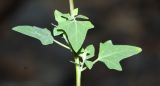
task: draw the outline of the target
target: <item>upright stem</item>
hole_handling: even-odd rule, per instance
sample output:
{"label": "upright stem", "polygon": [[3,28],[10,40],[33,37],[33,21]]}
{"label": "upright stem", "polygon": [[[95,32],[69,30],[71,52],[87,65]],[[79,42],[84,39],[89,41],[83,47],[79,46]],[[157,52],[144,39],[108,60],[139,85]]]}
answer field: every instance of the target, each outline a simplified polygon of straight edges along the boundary
{"label": "upright stem", "polygon": [[76,86],[81,86],[81,68],[79,58],[75,58],[75,61],[76,65],[75,63],[76,73]]}
{"label": "upright stem", "polygon": [[73,16],[74,7],[74,0],[69,0],[70,7],[70,11],[72,18],[74,15]]}
{"label": "upright stem", "polygon": [[[76,65],[75,63],[76,75],[76,86],[81,86],[81,72],[82,72],[79,58],[77,57],[75,57],[75,61]],[[73,15],[74,7],[74,0],[69,0],[70,8],[70,13],[73,18],[74,18],[74,13]]]}

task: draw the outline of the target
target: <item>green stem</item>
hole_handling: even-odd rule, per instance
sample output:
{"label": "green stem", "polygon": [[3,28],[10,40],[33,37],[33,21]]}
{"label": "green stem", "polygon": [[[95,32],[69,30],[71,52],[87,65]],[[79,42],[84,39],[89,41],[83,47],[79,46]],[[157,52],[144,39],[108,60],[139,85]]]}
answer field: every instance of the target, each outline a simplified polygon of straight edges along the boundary
{"label": "green stem", "polygon": [[54,39],[53,41],[59,45],[65,48],[70,50],[71,49],[67,46],[58,41]]}
{"label": "green stem", "polygon": [[73,13],[74,9],[74,0],[69,0],[70,8],[70,12],[72,17],[74,17]]}
{"label": "green stem", "polygon": [[76,65],[75,63],[76,71],[76,86],[81,86],[81,67],[80,63],[79,58],[75,58],[75,61]]}
{"label": "green stem", "polygon": [[[75,57],[75,61],[76,65],[75,63],[76,73],[76,86],[81,86],[81,72],[82,72],[79,58],[77,57]],[[74,19],[74,0],[69,0],[70,10],[71,17]]]}
{"label": "green stem", "polygon": [[99,61],[98,57],[95,61],[93,61],[94,64],[98,62]]}

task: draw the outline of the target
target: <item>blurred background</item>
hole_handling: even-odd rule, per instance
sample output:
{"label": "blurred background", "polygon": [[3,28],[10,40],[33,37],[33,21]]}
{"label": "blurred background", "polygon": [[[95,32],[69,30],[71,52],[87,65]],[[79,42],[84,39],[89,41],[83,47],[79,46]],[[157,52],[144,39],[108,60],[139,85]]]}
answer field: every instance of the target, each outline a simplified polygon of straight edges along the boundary
{"label": "blurred background", "polygon": [[[160,86],[160,0],[75,0],[75,5],[80,9],[80,13],[89,17],[95,26],[95,29],[90,30],[87,35],[84,45],[84,47],[92,42],[95,46],[98,53],[98,49],[99,43],[108,40],[112,40],[114,44],[126,44],[138,46],[142,47],[143,51],[142,53],[122,61],[121,62],[124,71],[120,72],[113,70],[109,70],[104,64],[100,63],[96,64],[91,71],[88,70],[82,73],[82,86]],[[11,30],[12,27],[19,25],[30,25],[42,27],[46,27],[50,30],[54,29],[51,23],[57,24],[54,19],[53,13],[55,9],[57,9],[63,12],[69,12],[69,7],[68,0],[0,0],[0,86],[75,86],[75,72],[74,65],[68,61],[72,60],[72,56],[68,50],[64,49],[56,44],[46,46],[42,46],[40,42],[37,40],[24,35],[22,35]]]}

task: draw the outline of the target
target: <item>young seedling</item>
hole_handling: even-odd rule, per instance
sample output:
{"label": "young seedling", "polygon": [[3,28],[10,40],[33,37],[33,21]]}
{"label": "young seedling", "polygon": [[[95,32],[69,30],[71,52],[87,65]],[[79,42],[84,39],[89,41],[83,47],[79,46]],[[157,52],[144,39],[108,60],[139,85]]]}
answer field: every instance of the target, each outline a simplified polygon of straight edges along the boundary
{"label": "young seedling", "polygon": [[[75,60],[70,62],[74,63],[76,71],[76,86],[81,86],[81,73],[88,68],[88,69],[92,69],[95,63],[100,62],[104,63],[109,69],[113,69],[115,70],[122,71],[122,68],[120,64],[120,61],[124,59],[137,54],[141,52],[142,50],[141,48],[133,46],[127,45],[114,45],[111,40],[101,43],[100,42],[99,53],[97,59],[93,61],[90,59],[93,58],[95,55],[95,49],[92,43],[85,48],[82,47],[82,46],[87,34],[88,30],[89,30],[95,27],[94,26],[89,20],[89,18],[83,15],[79,15],[78,10],[78,8],[75,9],[74,6],[74,0],[69,0],[70,6],[70,13],[62,13],[56,9],[54,13],[55,19],[57,22],[58,23],[54,28],[52,34],[50,31],[46,28],[41,28],[34,26],[18,26],[13,28],[13,30],[28,36],[38,39],[42,44],[43,45],[47,45],[51,44],[56,43],[61,46],[71,51],[72,54],[73,52],[73,59]],[[66,43],[66,45],[54,39],[54,38],[52,35],[53,32],[53,35],[56,36],[62,36]]]}

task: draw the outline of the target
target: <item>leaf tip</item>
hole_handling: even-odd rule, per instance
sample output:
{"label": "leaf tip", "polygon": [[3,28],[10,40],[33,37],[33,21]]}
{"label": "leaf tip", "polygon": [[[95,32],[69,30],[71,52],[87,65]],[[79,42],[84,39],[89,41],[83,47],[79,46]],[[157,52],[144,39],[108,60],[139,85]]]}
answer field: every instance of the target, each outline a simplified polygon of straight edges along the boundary
{"label": "leaf tip", "polygon": [[137,49],[139,53],[142,52],[142,48],[140,48],[138,47]]}
{"label": "leaf tip", "polygon": [[135,54],[141,53],[142,52],[142,48],[138,47],[135,47],[135,51],[138,53]]}
{"label": "leaf tip", "polygon": [[78,13],[79,9],[77,8],[73,10],[75,11],[73,12],[74,16],[78,15]]}
{"label": "leaf tip", "polygon": [[94,64],[94,62],[87,60],[86,59],[85,64],[89,70],[91,70]]}
{"label": "leaf tip", "polygon": [[109,65],[105,64],[109,69],[119,71],[123,71],[123,70],[120,64],[119,64],[116,66],[112,67],[112,66],[108,64]]}
{"label": "leaf tip", "polygon": [[56,12],[60,13],[57,9],[53,12],[56,13],[58,13]]}
{"label": "leaf tip", "polygon": [[53,42],[47,42],[49,43],[45,42],[42,42],[41,40],[42,45],[46,46],[47,45],[53,44]]}
{"label": "leaf tip", "polygon": [[115,70],[119,71],[123,71],[123,69],[121,68]]}
{"label": "leaf tip", "polygon": [[55,17],[60,16],[62,13],[56,9],[54,12]]}
{"label": "leaf tip", "polygon": [[112,44],[113,44],[111,40],[109,40],[105,43]]}
{"label": "leaf tip", "polygon": [[18,26],[12,28],[13,31],[17,31],[17,28]]}

